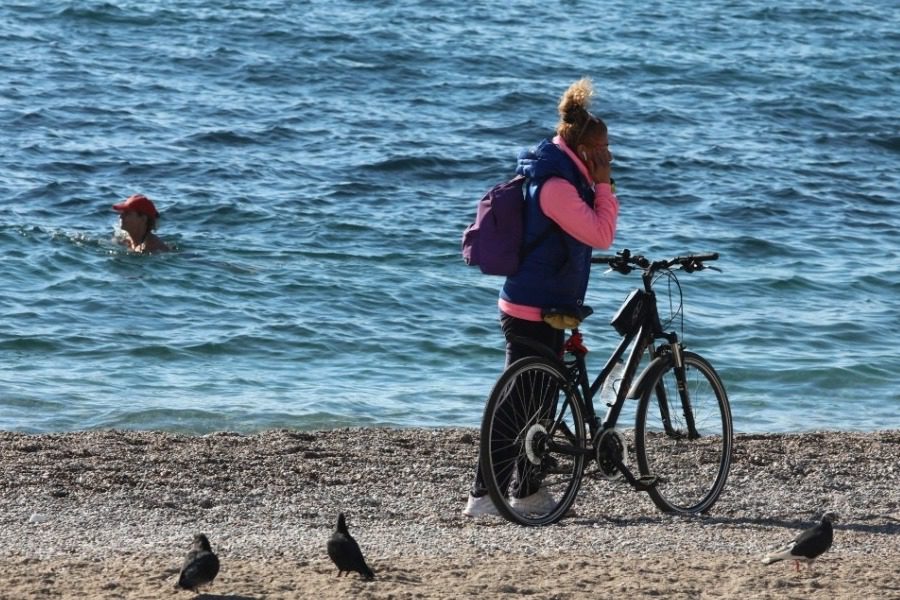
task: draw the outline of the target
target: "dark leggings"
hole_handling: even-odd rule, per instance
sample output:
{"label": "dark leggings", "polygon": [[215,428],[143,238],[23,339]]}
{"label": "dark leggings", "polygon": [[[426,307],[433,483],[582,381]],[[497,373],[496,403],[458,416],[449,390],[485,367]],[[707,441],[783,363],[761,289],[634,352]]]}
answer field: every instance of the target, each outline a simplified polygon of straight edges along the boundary
{"label": "dark leggings", "polygon": [[[556,354],[561,354],[564,341],[564,332],[553,328],[543,322],[528,321],[513,317],[501,312],[500,321],[500,326],[506,340],[506,360],[505,367],[509,367],[513,362],[527,356],[538,355],[537,351],[527,345],[513,341],[517,337],[527,338],[542,344],[552,349]],[[471,494],[477,498],[487,493],[479,461],[477,465]],[[529,495],[524,491],[522,495]]]}
{"label": "dark leggings", "polygon": [[538,354],[535,350],[527,345],[511,341],[515,338],[527,338],[542,344],[552,349],[557,354],[561,354],[564,341],[564,332],[553,328],[542,321],[538,322],[523,320],[501,313],[500,321],[501,329],[507,341],[506,346],[506,360],[505,367],[509,367],[514,362],[524,357]]}

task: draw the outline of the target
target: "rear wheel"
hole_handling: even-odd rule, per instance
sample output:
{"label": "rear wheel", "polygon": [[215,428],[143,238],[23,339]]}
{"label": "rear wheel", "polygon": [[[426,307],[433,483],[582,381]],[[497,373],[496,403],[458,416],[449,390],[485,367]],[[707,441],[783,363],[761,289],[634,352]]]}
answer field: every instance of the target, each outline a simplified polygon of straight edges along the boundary
{"label": "rear wheel", "polygon": [[544,525],[556,522],[569,510],[576,497],[585,463],[585,426],[579,397],[557,365],[543,357],[524,357],[509,366],[495,385],[487,402],[482,423],[480,447],[480,462],[486,488],[499,512],[508,520],[524,525]]}
{"label": "rear wheel", "polygon": [[641,475],[657,477],[656,484],[648,490],[653,501],[662,511],[687,514],[705,512],[716,502],[724,487],[730,467],[733,447],[731,411],[723,383],[711,365],[699,355],[684,351],[684,391],[679,390],[677,371],[671,354],[661,356],[649,365],[636,415],[635,448]]}

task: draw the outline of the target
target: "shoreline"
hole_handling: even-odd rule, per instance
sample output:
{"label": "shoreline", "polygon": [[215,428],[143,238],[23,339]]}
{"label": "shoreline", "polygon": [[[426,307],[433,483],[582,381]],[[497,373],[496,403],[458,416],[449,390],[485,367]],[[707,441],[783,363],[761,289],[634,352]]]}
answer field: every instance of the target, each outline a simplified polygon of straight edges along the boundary
{"label": "shoreline", "polygon": [[[523,528],[495,518],[472,520],[461,515],[477,455],[478,431],[473,428],[347,428],[315,431],[272,430],[246,435],[224,432],[204,435],[108,430],[45,434],[0,433],[0,598],[156,598],[169,595],[193,533],[205,532],[222,562],[222,570],[206,598],[405,597],[415,598],[492,597],[582,598],[622,592],[634,597],[700,598],[757,597],[900,597],[894,562],[900,537],[900,431],[736,434],[734,462],[725,491],[708,516],[680,517],[659,513],[646,494],[631,491],[627,485],[586,479],[575,503],[576,515],[548,528]],[[838,512],[834,547],[808,571],[794,572],[792,564],[761,565],[760,556],[812,524],[826,509]],[[371,584],[350,576],[339,579],[323,548],[340,510],[378,577]]]}

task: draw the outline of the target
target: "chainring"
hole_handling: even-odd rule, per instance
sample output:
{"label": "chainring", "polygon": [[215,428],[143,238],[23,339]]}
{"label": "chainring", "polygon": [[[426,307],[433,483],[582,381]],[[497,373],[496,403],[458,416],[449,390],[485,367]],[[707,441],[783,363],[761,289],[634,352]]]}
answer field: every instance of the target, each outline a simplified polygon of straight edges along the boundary
{"label": "chainring", "polygon": [[627,455],[626,450],[627,445],[624,435],[618,430],[611,428],[603,431],[597,439],[594,445],[595,449],[596,459],[600,474],[604,478],[611,481],[620,480],[623,476],[618,467],[615,459],[624,464]]}

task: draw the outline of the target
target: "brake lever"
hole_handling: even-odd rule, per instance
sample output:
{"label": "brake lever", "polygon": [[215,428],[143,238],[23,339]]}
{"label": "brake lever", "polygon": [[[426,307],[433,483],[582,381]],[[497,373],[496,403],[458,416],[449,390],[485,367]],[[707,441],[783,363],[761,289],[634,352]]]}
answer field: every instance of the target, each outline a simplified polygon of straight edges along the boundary
{"label": "brake lever", "polygon": [[629,274],[634,268],[617,258],[610,261],[607,268],[603,273],[604,276],[612,272],[616,272],[622,274]]}
{"label": "brake lever", "polygon": [[681,265],[682,270],[688,273],[692,273],[697,271],[706,270],[713,270],[719,272],[723,271],[719,268],[714,266],[707,265],[701,262],[693,262]]}
{"label": "brake lever", "polygon": [[702,270],[707,267],[701,262],[696,260],[687,260],[681,263],[681,268],[687,273],[691,273]]}

